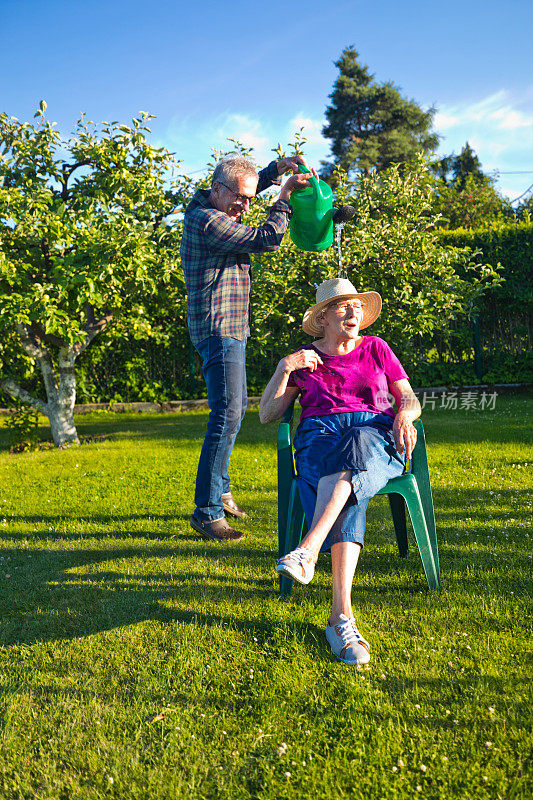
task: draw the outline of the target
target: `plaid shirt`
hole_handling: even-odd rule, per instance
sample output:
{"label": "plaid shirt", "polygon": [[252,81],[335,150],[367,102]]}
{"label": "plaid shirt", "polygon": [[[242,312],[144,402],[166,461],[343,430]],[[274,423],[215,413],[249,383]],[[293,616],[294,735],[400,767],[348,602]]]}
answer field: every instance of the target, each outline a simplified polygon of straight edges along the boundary
{"label": "plaid shirt", "polygon": [[[250,253],[276,251],[287,228],[291,210],[286,202],[277,200],[271,207],[267,221],[260,227],[251,227],[234,221],[226,214],[212,207],[209,201],[210,190],[199,189],[186,209],[180,252],[188,298],[188,324],[191,339],[194,345],[212,335],[227,336],[242,340],[249,335]],[[277,162],[273,161],[264,169],[259,172],[258,193],[279,181]]]}

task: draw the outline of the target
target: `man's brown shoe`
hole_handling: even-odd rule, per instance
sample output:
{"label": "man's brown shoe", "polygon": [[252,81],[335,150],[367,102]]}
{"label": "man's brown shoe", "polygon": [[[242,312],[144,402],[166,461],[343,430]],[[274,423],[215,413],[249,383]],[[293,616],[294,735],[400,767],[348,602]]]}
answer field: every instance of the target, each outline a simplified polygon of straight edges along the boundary
{"label": "man's brown shoe", "polygon": [[246,512],[242,508],[238,506],[233,497],[230,491],[222,494],[222,501],[224,509],[227,513],[233,516],[241,518],[246,518],[247,516]]}
{"label": "man's brown shoe", "polygon": [[224,517],[214,521],[208,522],[204,522],[191,515],[190,522],[193,529],[201,534],[205,538],[223,542],[228,541],[238,541],[244,539],[244,534],[232,528]]}

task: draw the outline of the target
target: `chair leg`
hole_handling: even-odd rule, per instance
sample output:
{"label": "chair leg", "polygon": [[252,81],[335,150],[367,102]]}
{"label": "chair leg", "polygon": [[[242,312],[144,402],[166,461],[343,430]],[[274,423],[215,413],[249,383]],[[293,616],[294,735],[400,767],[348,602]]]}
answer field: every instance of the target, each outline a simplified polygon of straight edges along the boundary
{"label": "chair leg", "polygon": [[[279,552],[281,557],[296,548],[300,542],[302,537],[305,522],[305,518],[296,480],[293,480],[290,489],[287,517],[287,521],[284,538],[283,547],[283,552]],[[280,594],[286,596],[291,593],[293,582],[290,578],[280,575],[279,580],[280,590]]]}
{"label": "chair leg", "polygon": [[418,488],[414,481],[404,487],[404,495],[411,519],[426,578],[430,589],[440,589],[440,576],[438,559],[435,555],[429,531],[427,526],[420,495]]}
{"label": "chair leg", "polygon": [[283,575],[279,575],[279,591],[281,596],[289,596],[292,590],[293,580]]}
{"label": "chair leg", "polygon": [[417,441],[413,455],[413,476],[415,477],[421,500],[425,519],[428,531],[437,573],[440,574],[438,547],[435,520],[434,509],[425,440],[425,435],[423,425],[421,421],[417,421],[415,424],[417,431]]}
{"label": "chair leg", "polygon": [[403,498],[400,494],[394,493],[389,493],[388,496],[398,546],[400,557],[406,557],[408,553],[408,542],[405,508],[405,503]]}

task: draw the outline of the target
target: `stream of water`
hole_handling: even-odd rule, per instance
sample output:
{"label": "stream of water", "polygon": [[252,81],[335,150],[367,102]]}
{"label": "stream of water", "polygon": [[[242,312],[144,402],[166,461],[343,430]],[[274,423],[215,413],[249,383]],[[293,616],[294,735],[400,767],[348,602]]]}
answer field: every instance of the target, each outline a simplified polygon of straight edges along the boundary
{"label": "stream of water", "polygon": [[346,278],[347,276],[343,267],[342,260],[342,255],[341,242],[342,232],[347,222],[342,222],[335,225],[335,240],[337,249],[338,257],[338,278]]}

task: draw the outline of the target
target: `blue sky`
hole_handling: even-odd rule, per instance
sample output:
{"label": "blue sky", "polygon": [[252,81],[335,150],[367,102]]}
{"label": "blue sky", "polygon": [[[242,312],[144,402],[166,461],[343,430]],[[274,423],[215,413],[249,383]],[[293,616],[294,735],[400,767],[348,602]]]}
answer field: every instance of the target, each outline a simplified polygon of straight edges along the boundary
{"label": "blue sky", "polygon": [[329,144],[321,135],[325,109],[337,72],[334,63],[345,46],[354,45],[379,81],[392,80],[406,95],[424,107],[437,106],[435,129],[442,135],[441,154],[458,153],[468,139],[487,172],[499,171],[498,187],[513,200],[533,183],[533,76],[531,50],[533,3],[529,0],[449,0],[445,5],[412,0],[308,0],[226,3],[215,0],[141,2],[131,0],[0,0],[0,109],[17,118],[31,120],[41,98],[48,102],[48,118],[57,121],[61,131],[69,131],[82,110],[93,120],[128,120],[142,109],[157,116],[153,123],[154,143],[168,147],[182,159],[184,172],[204,169],[213,148],[226,149],[229,135],[255,147],[258,163],[267,163],[278,140],[286,146],[299,126],[306,128],[308,158],[315,164],[328,155]]}

